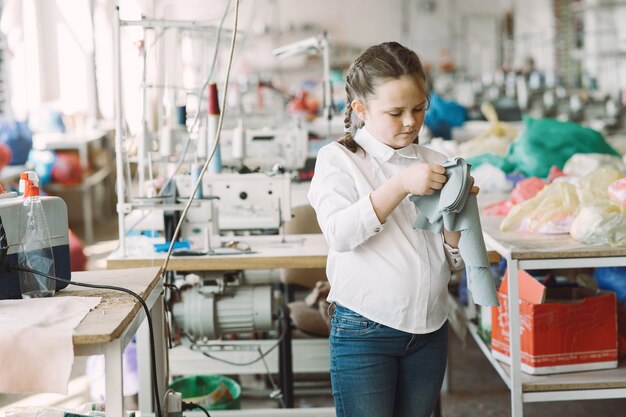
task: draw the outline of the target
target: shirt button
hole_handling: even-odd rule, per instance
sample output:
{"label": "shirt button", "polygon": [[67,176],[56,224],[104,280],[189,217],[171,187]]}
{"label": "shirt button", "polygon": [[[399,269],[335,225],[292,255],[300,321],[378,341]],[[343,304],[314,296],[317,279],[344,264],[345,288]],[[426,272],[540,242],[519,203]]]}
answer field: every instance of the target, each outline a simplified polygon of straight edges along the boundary
{"label": "shirt button", "polygon": [[374,232],[378,233],[379,231],[380,233],[381,228],[380,227],[376,227],[374,230]]}

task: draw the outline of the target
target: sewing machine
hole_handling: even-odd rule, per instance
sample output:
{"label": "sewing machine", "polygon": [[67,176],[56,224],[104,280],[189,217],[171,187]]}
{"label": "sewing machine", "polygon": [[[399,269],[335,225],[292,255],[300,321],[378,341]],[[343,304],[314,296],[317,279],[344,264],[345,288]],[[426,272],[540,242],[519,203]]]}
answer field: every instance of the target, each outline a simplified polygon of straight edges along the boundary
{"label": "sewing machine", "polygon": [[[296,169],[303,168],[307,159],[308,147],[308,131],[298,126],[270,127],[245,127],[240,135],[235,135],[236,129],[226,129],[222,130],[221,148],[222,161],[223,165],[237,166],[245,165],[251,168],[271,169],[276,163],[286,169]],[[244,142],[236,144],[232,141],[239,141]]]}
{"label": "sewing machine", "polygon": [[[290,178],[288,174],[268,175],[264,173],[252,173],[248,174],[214,174],[205,176],[202,185],[202,194],[204,199],[214,197],[211,201],[217,208],[217,213],[213,212],[206,208],[201,210],[200,217],[204,212],[204,221],[209,222],[217,216],[217,223],[220,231],[244,231],[273,229],[278,230],[283,223],[291,218],[291,191]],[[189,197],[193,185],[190,175],[180,175],[175,178],[178,197],[185,199]],[[195,222],[202,221],[198,217],[198,213],[193,213],[191,219]],[[199,211],[195,206],[192,211]]]}
{"label": "sewing machine", "polygon": [[[6,240],[0,235],[0,285],[0,299],[21,299],[18,271],[11,271],[8,265],[17,264],[23,230],[22,211],[24,199],[13,192],[0,194],[0,222],[4,228]],[[70,265],[67,206],[61,198],[51,196],[41,197],[47,221],[55,263],[55,276],[68,280],[71,278]],[[56,291],[66,287],[69,284],[56,281]]]}

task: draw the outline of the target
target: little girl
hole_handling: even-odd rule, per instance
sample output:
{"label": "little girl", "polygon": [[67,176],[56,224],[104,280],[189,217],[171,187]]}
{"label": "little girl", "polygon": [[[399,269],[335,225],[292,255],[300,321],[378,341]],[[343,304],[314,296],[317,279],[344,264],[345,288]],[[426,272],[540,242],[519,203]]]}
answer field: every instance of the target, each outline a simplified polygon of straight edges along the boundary
{"label": "little girl", "polygon": [[443,155],[418,144],[418,134],[423,124],[428,97],[424,71],[417,54],[394,41],[373,46],[364,51],[350,67],[346,76],[347,105],[345,119],[345,135],[338,141],[327,145],[319,151],[308,197],[329,246],[327,276],[331,286],[328,300],[331,304],[330,369],[337,417],[429,417],[434,408],[445,372],[447,353],[447,286],[450,275],[449,261],[460,263],[458,252],[459,233],[445,231],[441,234],[412,228],[417,216],[415,206],[407,199],[407,195],[429,195],[442,188],[446,180]]}

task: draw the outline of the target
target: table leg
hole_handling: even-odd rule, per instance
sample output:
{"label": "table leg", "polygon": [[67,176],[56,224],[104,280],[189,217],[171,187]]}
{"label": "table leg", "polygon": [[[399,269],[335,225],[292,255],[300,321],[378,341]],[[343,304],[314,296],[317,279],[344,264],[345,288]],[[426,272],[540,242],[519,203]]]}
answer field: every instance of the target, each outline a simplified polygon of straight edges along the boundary
{"label": "table leg", "polygon": [[162,294],[156,301],[151,312],[155,336],[155,343],[158,387],[159,397],[162,403],[167,388],[169,375],[168,374],[168,367],[169,361],[165,327],[166,325],[164,299]]}
{"label": "table leg", "polygon": [[281,308],[283,314],[281,320],[279,320],[279,331],[284,335],[279,346],[279,371],[284,403],[286,408],[294,408],[293,387],[293,371],[292,348],[292,336],[289,310],[287,305],[282,305]]}
{"label": "table leg", "polygon": [[508,271],[508,300],[509,322],[509,330],[510,344],[509,348],[511,363],[511,382],[510,386],[511,394],[511,417],[523,417],[523,406],[521,376],[521,350],[520,327],[518,269],[519,265],[517,260],[510,259],[507,259]]}
{"label": "table leg", "polygon": [[84,231],[84,235],[85,243],[89,244],[93,242],[93,218],[92,195],[92,187],[87,187],[82,190],[83,210]]}
{"label": "table leg", "polygon": [[107,415],[118,416],[123,416],[124,407],[123,404],[123,347],[120,340],[116,340],[107,344],[105,348],[105,375],[106,409]]}
{"label": "table leg", "polygon": [[[152,386],[153,384],[152,373],[150,337],[148,323],[145,319],[137,333],[137,355],[139,374],[139,408],[142,413],[148,414],[154,412],[155,407],[153,399],[153,393]],[[159,400],[162,403],[168,380],[168,353],[165,332],[165,312],[162,294],[156,301],[151,311],[152,322],[155,335],[155,343]]]}
{"label": "table leg", "polygon": [[151,364],[150,357],[151,353],[150,348],[150,338],[148,325],[147,321],[144,321],[137,332],[137,362],[139,374],[139,409],[142,414],[149,414],[154,412],[151,372]]}

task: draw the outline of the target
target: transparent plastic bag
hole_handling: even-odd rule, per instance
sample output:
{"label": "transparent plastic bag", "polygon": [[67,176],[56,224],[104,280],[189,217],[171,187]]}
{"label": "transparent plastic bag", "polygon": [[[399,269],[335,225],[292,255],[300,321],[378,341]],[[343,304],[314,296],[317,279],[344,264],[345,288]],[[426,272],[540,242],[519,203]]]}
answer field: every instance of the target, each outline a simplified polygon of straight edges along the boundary
{"label": "transparent plastic bag", "polygon": [[573,215],[580,204],[575,185],[565,182],[555,182],[546,186],[534,197],[512,207],[508,214],[500,224],[501,231],[521,230],[549,234],[569,233]]}
{"label": "transparent plastic bag", "polygon": [[611,167],[621,171],[626,171],[626,168],[620,156],[597,153],[578,153],[573,155],[568,159],[563,167],[563,172],[569,175],[580,177],[582,177],[602,167]]}
{"label": "transparent plastic bag", "polygon": [[611,184],[625,176],[622,172],[612,167],[605,167],[594,170],[578,180],[578,195],[580,203],[584,205],[602,200],[605,200],[609,198],[608,189]]}
{"label": "transparent plastic bag", "polygon": [[624,205],[615,203],[607,199],[591,202],[581,206],[579,211],[573,221],[570,232],[572,238],[582,243],[586,244],[595,245],[606,244],[614,246],[626,247],[626,208]]}

